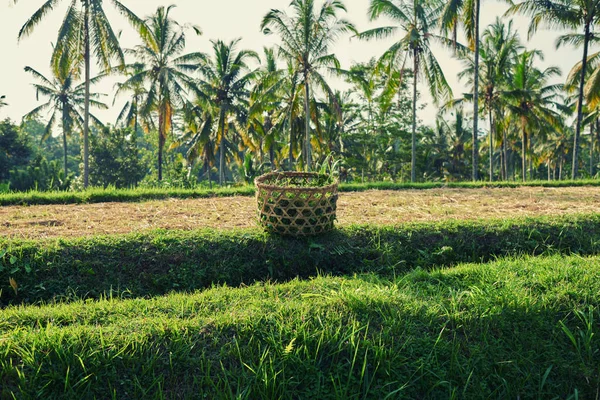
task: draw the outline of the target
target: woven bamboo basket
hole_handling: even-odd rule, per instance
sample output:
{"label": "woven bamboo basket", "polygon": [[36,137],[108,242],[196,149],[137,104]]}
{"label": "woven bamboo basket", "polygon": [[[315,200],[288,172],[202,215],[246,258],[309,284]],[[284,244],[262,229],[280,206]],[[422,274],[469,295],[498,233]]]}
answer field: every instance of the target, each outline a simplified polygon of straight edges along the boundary
{"label": "woven bamboo basket", "polygon": [[329,180],[328,176],[315,173],[291,172],[276,172],[263,175],[255,180],[257,188],[256,193],[258,208],[258,221],[266,230],[283,235],[294,236],[308,236],[323,233],[333,229],[336,217],[337,197],[337,190],[338,184],[337,180],[330,184],[323,186],[319,183]]}

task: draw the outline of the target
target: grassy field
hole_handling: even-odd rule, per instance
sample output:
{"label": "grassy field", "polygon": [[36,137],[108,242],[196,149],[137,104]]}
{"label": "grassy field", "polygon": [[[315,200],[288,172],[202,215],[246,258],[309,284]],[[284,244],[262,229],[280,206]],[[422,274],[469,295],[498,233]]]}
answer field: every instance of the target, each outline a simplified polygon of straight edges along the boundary
{"label": "grassy field", "polygon": [[[584,213],[600,213],[600,187],[576,187],[564,188],[520,187],[521,188],[453,189],[407,190],[399,191],[374,190],[362,192],[341,192],[338,203],[338,226],[348,226],[353,224],[386,225],[396,225],[408,222],[442,221],[453,219],[482,219]],[[103,234],[116,234],[163,229],[191,230],[203,228],[226,229],[255,227],[256,203],[253,197],[236,196],[215,198],[154,200],[138,203],[103,203],[68,205],[13,206],[0,208],[0,226],[5,237],[33,238],[50,238],[88,236]]]}
{"label": "grassy field", "polygon": [[563,187],[464,188],[384,190],[346,189],[339,198],[339,230],[316,238],[294,239],[269,235],[254,226],[254,200],[249,193],[219,192],[222,197],[149,199],[132,198],[127,202],[96,202],[100,196],[81,204],[10,206],[0,207],[0,399],[197,399],[600,399],[600,186]]}
{"label": "grassy field", "polygon": [[111,298],[34,307],[10,307],[0,312],[0,390],[2,398],[107,398],[130,399],[149,398],[284,399],[291,398],[346,399],[530,399],[594,399],[600,391],[599,357],[600,347],[600,258],[558,257],[500,260],[489,264],[469,264],[443,270],[417,270],[388,279],[371,274],[342,277],[325,277],[282,284],[263,283],[244,288],[217,287],[203,292],[173,294],[144,300]]}

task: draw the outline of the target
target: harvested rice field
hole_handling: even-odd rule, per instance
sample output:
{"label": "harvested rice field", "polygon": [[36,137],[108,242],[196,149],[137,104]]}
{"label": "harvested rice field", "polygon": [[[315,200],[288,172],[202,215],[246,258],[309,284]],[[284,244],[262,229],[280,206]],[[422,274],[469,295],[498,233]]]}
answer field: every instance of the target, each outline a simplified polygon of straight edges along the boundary
{"label": "harvested rice field", "polygon": [[[415,221],[438,221],[450,219],[481,219],[600,212],[600,187],[579,187],[557,188],[524,187],[520,188],[407,190],[399,191],[372,191],[352,193],[341,193],[338,202],[338,225],[362,224],[393,225]],[[174,229],[187,230],[203,228],[234,229],[255,227],[255,198],[237,197],[180,200],[176,199],[135,203],[105,203],[74,205],[14,206],[0,207],[0,230],[2,236],[17,238],[55,238],[127,233],[159,229]]]}

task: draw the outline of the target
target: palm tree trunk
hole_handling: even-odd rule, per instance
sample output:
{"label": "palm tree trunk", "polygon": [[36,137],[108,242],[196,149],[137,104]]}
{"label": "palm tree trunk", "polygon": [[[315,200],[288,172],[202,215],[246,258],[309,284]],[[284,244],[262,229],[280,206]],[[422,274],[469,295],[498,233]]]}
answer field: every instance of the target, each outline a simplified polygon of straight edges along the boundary
{"label": "palm tree trunk", "polygon": [[225,164],[225,160],[224,142],[225,141],[221,140],[221,144],[219,147],[219,186],[223,186],[225,179],[225,170],[224,172]]}
{"label": "palm tree trunk", "polygon": [[517,172],[516,168],[517,163],[516,156],[516,152],[511,150],[510,154],[511,158],[511,164],[510,162],[511,168],[511,177],[513,181],[516,181],[517,177]]}
{"label": "palm tree trunk", "polygon": [[208,162],[206,162],[206,170],[209,182],[209,188],[212,189],[212,181],[211,172],[210,163]]}
{"label": "palm tree trunk", "polygon": [[276,169],[275,164],[275,156],[274,145],[272,142],[269,148],[269,158],[271,165],[271,170],[275,170]]}
{"label": "palm tree trunk", "polygon": [[593,176],[593,166],[594,156],[593,152],[594,140],[594,124],[593,121],[590,125],[590,170],[589,168],[590,174],[590,178],[594,177]]}
{"label": "palm tree trunk", "polygon": [[522,130],[522,179],[524,183],[527,179],[527,162],[526,158],[527,144],[527,135],[525,127],[523,127]]}
{"label": "palm tree trunk", "polygon": [[219,153],[219,184],[221,187],[224,183],[225,177],[225,148],[224,150],[225,142],[225,117],[226,117],[224,109],[222,109],[220,114],[219,125],[218,129],[220,134]]}
{"label": "palm tree trunk", "polygon": [[547,180],[550,181],[551,181],[551,162],[550,157],[547,161]]}
{"label": "palm tree trunk", "polygon": [[564,155],[561,155],[560,163],[559,168],[559,180],[563,181],[563,173],[564,159]]}
{"label": "palm tree trunk", "polygon": [[164,112],[162,104],[160,107],[159,116],[158,142],[158,182],[162,181],[162,173],[163,157],[164,135],[164,117],[165,119]]}
{"label": "palm tree trunk", "polygon": [[490,134],[489,141],[489,179],[491,183],[493,180],[493,155],[494,151],[493,146],[493,139],[495,135],[495,130],[493,118],[491,110],[489,110],[488,115],[489,115],[490,127],[489,136]]}
{"label": "palm tree trunk", "polygon": [[312,161],[311,147],[310,122],[310,112],[309,95],[310,93],[308,77],[308,74],[305,70],[304,77],[305,97],[304,101],[305,121],[305,150],[306,170],[310,172]]}
{"label": "palm tree trunk", "polygon": [[224,169],[224,156],[225,152],[223,146],[225,141],[221,140],[221,145],[219,148],[219,186],[223,186],[225,178]]}
{"label": "palm tree trunk", "polygon": [[138,100],[136,95],[134,98],[135,113],[134,120],[134,136],[137,137],[138,125]]}
{"label": "palm tree trunk", "polygon": [[63,137],[64,165],[64,176],[66,180],[66,178],[68,174],[68,159],[67,138],[67,134],[66,121],[68,117],[66,109],[64,104],[63,103],[62,118]]}
{"label": "palm tree trunk", "polygon": [[474,104],[473,121],[473,133],[472,137],[473,143],[473,159],[472,180],[477,181],[479,177],[478,176],[479,152],[478,154],[478,120],[479,106],[478,102],[479,96],[479,55],[480,49],[479,36],[480,14],[480,0],[475,0],[474,31],[475,48],[474,61],[474,85],[473,100]]}
{"label": "palm tree trunk", "polygon": [[85,51],[84,55],[85,71],[85,83],[84,106],[84,113],[83,152],[84,174],[83,178],[84,188],[87,188],[89,184],[89,127],[90,93],[90,60],[91,56],[90,51],[90,31],[89,27],[90,17],[90,6],[89,1],[84,1],[84,41]]}
{"label": "palm tree trunk", "polygon": [[412,136],[411,159],[411,182],[416,182],[416,117],[417,95],[418,71],[418,54],[416,48],[413,52],[414,63],[413,70],[413,99],[412,122]]}
{"label": "palm tree trunk", "polygon": [[288,157],[289,161],[289,170],[292,171],[293,169],[294,158],[293,157],[293,129],[291,121],[290,122],[290,132],[289,151]]}
{"label": "palm tree trunk", "polygon": [[590,36],[590,23],[586,23],[585,28],[584,47],[581,73],[578,97],[578,108],[576,129],[575,133],[573,154],[572,173],[572,180],[576,179],[578,174],[578,164],[581,128],[583,116],[584,89],[587,66],[588,51]]}
{"label": "palm tree trunk", "polygon": [[66,178],[68,174],[68,161],[67,142],[67,134],[65,130],[63,133],[63,140],[64,160],[64,176],[66,180]]}
{"label": "palm tree trunk", "polygon": [[503,167],[504,163],[504,155],[501,147],[499,155],[500,159],[499,158],[500,172],[500,177],[499,177],[501,181],[505,180],[504,169]]}
{"label": "palm tree trunk", "polygon": [[260,139],[259,148],[259,152],[260,164],[263,164],[264,162],[264,139],[262,138]]}
{"label": "palm tree trunk", "polygon": [[[596,131],[595,129],[596,135],[596,139],[599,139],[600,137],[600,119],[598,117],[594,122],[594,123],[596,126]],[[592,164],[592,172],[596,173],[596,169],[594,164]],[[592,174],[592,176],[590,178],[594,176]],[[595,141],[598,142],[598,140]],[[593,147],[592,148],[593,150]]]}
{"label": "palm tree trunk", "polygon": [[295,85],[293,85],[291,94],[289,108],[290,106],[289,115],[289,150],[288,154],[289,164],[289,170],[292,171],[293,169],[293,165],[294,161],[293,156],[293,136],[294,138],[293,131],[293,105],[295,98]]}
{"label": "palm tree trunk", "polygon": [[508,155],[506,143],[507,140],[506,131],[507,130],[503,129],[502,134],[502,142],[503,164],[503,178],[504,180],[508,180],[509,173],[508,168]]}
{"label": "palm tree trunk", "polygon": [[[529,178],[530,180],[534,180],[534,174],[533,163],[532,154],[528,161],[529,165]],[[529,145],[530,147],[532,146],[530,145]]]}

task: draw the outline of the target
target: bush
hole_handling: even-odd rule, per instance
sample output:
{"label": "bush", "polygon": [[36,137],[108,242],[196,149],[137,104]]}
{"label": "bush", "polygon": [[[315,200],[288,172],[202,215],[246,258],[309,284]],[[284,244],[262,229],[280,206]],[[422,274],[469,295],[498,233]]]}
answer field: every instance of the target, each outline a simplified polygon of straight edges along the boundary
{"label": "bush", "polygon": [[8,120],[0,121],[0,182],[9,179],[9,171],[12,169],[21,167],[28,164],[32,151],[30,144],[25,135],[23,135],[17,126],[13,124]]}
{"label": "bush", "polygon": [[38,155],[31,163],[30,165],[23,169],[14,169],[10,171],[10,189],[19,192],[23,192],[33,190],[37,190],[42,192],[51,191],[65,191],[70,187],[72,180],[72,174],[65,178],[62,164],[57,160],[49,162],[43,157]]}
{"label": "bush", "polygon": [[126,188],[135,186],[140,182],[147,172],[139,156],[139,151],[136,141],[136,137],[131,129],[113,129],[105,128],[97,135],[92,135],[90,145],[90,184],[93,186],[106,187],[110,186],[118,188]]}

